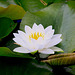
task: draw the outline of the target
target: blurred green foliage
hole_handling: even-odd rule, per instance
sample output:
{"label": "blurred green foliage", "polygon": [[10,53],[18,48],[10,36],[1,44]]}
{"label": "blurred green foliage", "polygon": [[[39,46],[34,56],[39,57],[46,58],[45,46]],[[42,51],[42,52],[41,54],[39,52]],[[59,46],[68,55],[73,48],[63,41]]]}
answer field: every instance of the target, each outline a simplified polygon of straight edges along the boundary
{"label": "blurred green foliage", "polygon": [[[0,0],[0,46],[0,75],[39,75],[60,75],[59,71],[64,75],[66,74],[71,75],[75,75],[74,68],[75,70],[75,65],[71,65],[74,64],[75,64],[75,55],[71,54],[71,56],[66,55],[66,57],[64,54],[67,53],[71,53],[75,51],[75,0]],[[21,29],[23,32],[24,30],[25,25],[29,25],[31,28],[34,22],[38,24],[40,24],[41,23],[45,28],[50,25],[53,25],[54,30],[55,28],[55,33],[59,33],[62,34],[62,39],[63,41],[58,45],[56,45],[64,50],[63,56],[59,55],[58,58],[56,54],[55,57],[50,59],[49,57],[47,64],[48,63],[49,65],[46,64],[36,60],[37,59],[32,59],[35,57],[30,56],[30,54],[15,53],[14,54],[13,49],[19,46],[15,45],[13,41],[12,42],[13,36],[12,32],[17,32],[18,29]],[[22,20],[21,24],[16,22],[16,20],[20,20],[18,19],[22,19]],[[3,41],[4,43],[1,46],[1,44]],[[52,55],[51,55],[52,57],[54,56]],[[40,59],[43,60],[45,59]],[[72,56],[72,60],[71,58]],[[2,46],[4,47],[1,47]]]}

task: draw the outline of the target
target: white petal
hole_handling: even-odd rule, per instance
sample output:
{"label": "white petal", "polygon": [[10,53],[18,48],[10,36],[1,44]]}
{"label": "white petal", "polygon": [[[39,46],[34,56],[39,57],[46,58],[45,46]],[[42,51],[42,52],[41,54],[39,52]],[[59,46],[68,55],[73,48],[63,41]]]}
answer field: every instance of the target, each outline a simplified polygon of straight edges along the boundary
{"label": "white petal", "polygon": [[33,32],[31,28],[29,26],[25,25],[25,31],[27,34],[31,34]]}
{"label": "white petal", "polygon": [[32,29],[35,30],[36,30],[38,26],[36,25],[38,24],[34,23]]}
{"label": "white petal", "polygon": [[21,36],[22,34],[21,35],[16,33],[13,33],[15,37],[15,38],[12,39],[18,44],[24,47],[29,47],[27,46],[29,42],[29,40],[25,37],[23,36],[25,35]]}
{"label": "white petal", "polygon": [[47,32],[52,30],[52,26],[47,26],[49,27],[45,28],[45,33],[47,33]]}
{"label": "white petal", "polygon": [[19,35],[22,40],[25,41],[29,41],[29,37],[22,31],[18,30]]}
{"label": "white petal", "polygon": [[18,44],[24,47],[25,45],[25,44],[22,39],[18,38],[13,38],[14,41]]}
{"label": "white petal", "polygon": [[52,38],[56,38],[59,37],[59,38],[63,35],[61,34],[55,34],[55,36],[54,34]]}
{"label": "white petal", "polygon": [[37,51],[37,49],[29,48],[28,50],[31,52],[33,52]]}
{"label": "white petal", "polygon": [[26,36],[26,34],[22,31],[18,30],[18,32],[20,36],[25,38]]}
{"label": "white petal", "polygon": [[54,29],[50,31],[48,31],[45,35],[45,39],[51,39],[52,38],[54,33]]}
{"label": "white petal", "polygon": [[18,29],[18,33],[21,34],[25,35],[25,33],[23,31],[19,30]]}
{"label": "white petal", "polygon": [[44,29],[43,25],[41,24],[37,25],[42,29]]}
{"label": "white petal", "polygon": [[60,39],[61,36],[59,34],[58,36],[54,37],[56,36],[52,37],[52,38],[50,42],[49,43],[46,48],[55,46],[56,45],[62,41],[61,37]]}
{"label": "white petal", "polygon": [[35,51],[41,49],[45,48],[44,47],[44,45],[41,41],[40,43],[41,38],[41,37],[37,40],[31,38],[31,46],[29,46],[29,50],[31,51]]}
{"label": "white petal", "polygon": [[[26,40],[26,41],[29,40],[26,35],[23,31],[18,30],[18,33],[13,33],[14,36],[15,36],[15,38],[19,38],[22,39],[24,41]],[[18,34],[18,33],[20,33]]]}
{"label": "white petal", "polygon": [[30,42],[26,44],[28,46],[24,47],[30,51],[30,52],[34,52],[34,51],[38,50],[38,46],[35,44],[34,46],[34,42],[32,43]]}
{"label": "white petal", "polygon": [[14,33],[12,34],[16,37],[15,38],[20,36],[16,33]]}
{"label": "white petal", "polygon": [[57,39],[55,39],[51,40],[50,45],[50,47],[54,46],[58,44],[63,40],[59,38]]}
{"label": "white petal", "polygon": [[42,24],[39,24],[38,27],[38,31],[44,33],[44,28]]}
{"label": "white petal", "polygon": [[14,52],[25,53],[30,53],[30,51],[23,47],[18,47],[13,50]]}
{"label": "white petal", "polygon": [[38,50],[38,45],[37,40],[31,38],[31,42],[32,44],[31,45],[33,46],[31,46],[33,50],[34,51]]}
{"label": "white petal", "polygon": [[44,41],[42,37],[39,37],[37,40],[38,45],[39,44],[43,43],[43,41]]}
{"label": "white petal", "polygon": [[61,48],[55,47],[54,47],[49,48],[52,49],[54,51],[60,52],[64,52]]}
{"label": "white petal", "polygon": [[44,28],[42,24],[36,25],[38,24],[34,23],[32,28],[34,31],[35,32],[40,32],[44,33]]}
{"label": "white petal", "polygon": [[37,46],[38,44],[38,49],[43,49],[45,44],[45,43],[42,37],[40,37],[36,40]]}
{"label": "white petal", "polygon": [[40,53],[47,54],[54,54],[54,51],[50,49],[42,49],[44,50],[39,50]]}

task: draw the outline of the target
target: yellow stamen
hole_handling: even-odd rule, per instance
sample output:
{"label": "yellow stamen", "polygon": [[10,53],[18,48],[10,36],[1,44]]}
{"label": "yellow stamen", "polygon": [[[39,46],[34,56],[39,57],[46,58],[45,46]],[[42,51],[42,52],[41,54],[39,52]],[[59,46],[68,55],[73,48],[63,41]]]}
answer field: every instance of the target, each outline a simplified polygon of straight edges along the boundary
{"label": "yellow stamen", "polygon": [[31,40],[31,38],[35,39],[36,40],[40,37],[42,37],[44,40],[44,32],[43,34],[38,32],[37,33],[35,32],[36,33],[31,33],[31,35],[29,35],[29,39]]}

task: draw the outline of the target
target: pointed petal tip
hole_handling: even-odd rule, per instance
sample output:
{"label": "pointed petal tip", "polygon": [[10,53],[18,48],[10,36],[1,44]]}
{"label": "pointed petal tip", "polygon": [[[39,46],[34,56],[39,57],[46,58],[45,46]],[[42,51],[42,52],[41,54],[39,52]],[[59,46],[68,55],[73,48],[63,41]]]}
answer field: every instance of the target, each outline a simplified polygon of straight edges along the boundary
{"label": "pointed petal tip", "polygon": [[32,28],[30,26],[26,25],[25,24],[25,29],[30,28]]}
{"label": "pointed petal tip", "polygon": [[13,51],[16,52],[15,48]]}
{"label": "pointed petal tip", "polygon": [[14,52],[25,53],[29,53],[31,52],[26,49],[22,47],[18,47],[13,50]]}
{"label": "pointed petal tip", "polygon": [[15,38],[11,39],[15,41]]}
{"label": "pointed petal tip", "polygon": [[55,29],[52,29],[52,32],[55,32]]}
{"label": "pointed petal tip", "polygon": [[33,30],[36,30],[38,25],[35,23],[34,23],[32,27]]}
{"label": "pointed petal tip", "polygon": [[52,50],[56,52],[64,52],[61,48],[57,47],[53,46],[55,47],[51,47]]}
{"label": "pointed petal tip", "polygon": [[25,31],[26,33],[30,33],[32,30],[30,26],[26,25],[25,26]]}
{"label": "pointed petal tip", "polygon": [[12,34],[16,37],[18,34],[17,33],[14,33]]}
{"label": "pointed petal tip", "polygon": [[15,35],[15,33],[12,34]]}
{"label": "pointed petal tip", "polygon": [[38,26],[44,29],[44,26],[41,24],[38,25]]}
{"label": "pointed petal tip", "polygon": [[25,28],[30,26],[26,25],[25,24]]}
{"label": "pointed petal tip", "polygon": [[59,43],[63,40],[60,38],[60,42]]}
{"label": "pointed petal tip", "polygon": [[62,34],[58,34],[58,35],[61,39],[62,35]]}
{"label": "pointed petal tip", "polygon": [[52,26],[49,26],[45,28],[45,33],[49,32],[53,30],[54,32],[54,29],[52,29]]}
{"label": "pointed petal tip", "polygon": [[37,26],[36,22],[35,24],[34,22],[33,26]]}
{"label": "pointed petal tip", "polygon": [[36,25],[38,25],[34,22],[33,26],[35,24]]}
{"label": "pointed petal tip", "polygon": [[42,26],[44,25],[40,24],[38,25]]}
{"label": "pointed petal tip", "polygon": [[23,35],[21,34],[25,34],[26,33],[20,30],[18,30],[18,34]]}
{"label": "pointed petal tip", "polygon": [[48,26],[51,28],[52,28],[52,25]]}
{"label": "pointed petal tip", "polygon": [[18,33],[22,31],[20,30],[18,30]]}
{"label": "pointed petal tip", "polygon": [[13,33],[14,36],[16,33]]}
{"label": "pointed petal tip", "polygon": [[61,38],[62,36],[62,34],[58,34],[60,35]]}

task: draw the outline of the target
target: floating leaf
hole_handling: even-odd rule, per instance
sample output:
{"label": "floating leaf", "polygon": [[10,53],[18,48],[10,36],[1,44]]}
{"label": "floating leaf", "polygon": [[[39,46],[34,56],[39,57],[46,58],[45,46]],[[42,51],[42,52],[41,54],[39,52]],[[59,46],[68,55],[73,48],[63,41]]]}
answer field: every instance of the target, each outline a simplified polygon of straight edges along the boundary
{"label": "floating leaf", "polygon": [[0,11],[2,8],[1,7],[5,7],[4,8],[8,7],[9,3],[5,1],[0,1],[0,7]]}
{"label": "floating leaf", "polygon": [[49,68],[46,64],[41,62],[42,63],[38,63],[37,61],[31,59],[27,59],[23,58],[25,59],[19,58],[2,58],[4,57],[0,58],[0,75],[39,75],[37,74],[42,75],[53,75],[52,70],[52,68]]}
{"label": "floating leaf", "polygon": [[0,56],[4,56],[11,57],[16,57],[29,58],[33,58],[27,54],[25,56],[24,54],[16,53],[12,52],[9,48],[5,47],[0,47]]}
{"label": "floating leaf", "polygon": [[8,47],[12,52],[15,48],[20,47],[19,45],[15,44],[16,43],[12,40],[9,40],[6,44],[5,46]]}
{"label": "floating leaf", "polygon": [[12,4],[16,5],[17,4],[13,1],[15,0],[0,0],[0,7],[4,7],[4,8],[8,7],[8,5]]}
{"label": "floating leaf", "polygon": [[31,0],[33,1],[29,0],[14,0],[16,3],[23,7],[25,11],[35,12],[39,10],[40,10],[46,6],[47,5],[45,5],[40,1],[42,0]]}
{"label": "floating leaf", "polygon": [[[13,4],[9,5],[7,8],[1,7],[0,8],[0,17],[5,17],[13,19],[11,20],[21,19],[22,19],[22,18],[25,14],[25,13],[24,9],[20,6],[18,5],[14,5]],[[6,7],[6,6],[5,5],[5,7]]]}
{"label": "floating leaf", "polygon": [[[75,4],[75,0],[73,4],[73,1],[71,4],[72,6],[71,5],[70,7],[68,3],[63,5],[61,9],[62,10],[59,10],[58,14],[57,14],[55,23],[54,27],[56,31],[56,33],[61,33],[62,35],[62,40],[63,40],[60,44],[59,46],[63,49],[65,53],[70,53],[74,51],[75,51],[75,8],[73,7],[72,7],[74,4]],[[68,4],[68,5],[67,6],[67,4]],[[58,17],[58,15],[59,15],[59,16]]]}
{"label": "floating leaf", "polygon": [[71,73],[69,74],[75,75],[75,65],[71,65],[73,66],[65,67],[66,72]]}
{"label": "floating leaf", "polygon": [[66,0],[42,0],[48,3],[48,5],[49,5],[56,2],[66,2]]}
{"label": "floating leaf", "polygon": [[[42,26],[43,24],[45,28],[46,27],[50,25],[54,25],[55,21],[55,18],[58,12],[62,5],[61,3],[59,4],[53,4],[43,9],[42,10],[35,13],[33,13],[27,12],[23,18],[20,26],[20,29],[24,31],[24,30],[25,25],[29,25],[31,28],[34,23],[40,24],[41,22]],[[55,11],[56,11],[56,12],[55,13]]]}
{"label": "floating leaf", "polygon": [[0,18],[0,39],[5,37],[11,33],[16,26],[17,24],[14,23],[11,19],[7,18]]}
{"label": "floating leaf", "polygon": [[49,56],[47,60],[43,60],[42,62],[44,62],[48,63],[52,66],[58,66],[58,65],[62,66],[63,65],[64,66],[71,65],[75,64],[75,53],[68,53],[66,54],[61,54]]}
{"label": "floating leaf", "polygon": [[71,1],[71,5],[70,5],[70,3],[65,4],[60,3],[56,3],[52,4],[49,6],[35,13],[31,13],[27,12],[25,16],[23,18],[21,24],[20,29],[24,31],[25,24],[26,25],[28,25],[32,27],[33,23],[35,22],[35,23],[44,25],[44,27],[46,27],[50,25],[51,25],[55,26],[53,28],[55,29],[55,33],[57,34],[59,34],[57,33],[62,34],[62,41],[58,46],[62,49],[63,49],[65,53],[70,53],[74,51],[75,51],[75,8],[70,6],[73,5],[71,6],[74,6],[75,1],[74,1],[72,3]]}

